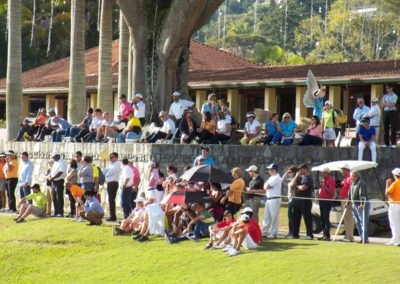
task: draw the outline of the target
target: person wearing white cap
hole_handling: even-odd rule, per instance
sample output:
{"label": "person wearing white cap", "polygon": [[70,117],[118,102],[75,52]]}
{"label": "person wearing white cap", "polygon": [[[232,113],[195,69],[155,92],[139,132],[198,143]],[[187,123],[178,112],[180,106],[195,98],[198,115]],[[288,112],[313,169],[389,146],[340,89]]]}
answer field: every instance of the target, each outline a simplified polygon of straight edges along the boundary
{"label": "person wearing white cap", "polygon": [[327,147],[334,147],[335,145],[336,135],[335,130],[338,126],[337,114],[335,110],[333,109],[330,101],[329,100],[325,102],[324,110],[322,114],[322,120],[323,136],[325,140],[325,143]]}
{"label": "person wearing white cap", "polygon": [[134,116],[138,118],[140,121],[142,126],[144,126],[146,121],[145,120],[145,111],[146,107],[144,102],[143,99],[144,99],[142,94],[138,93],[134,96],[133,100],[132,105],[131,105],[134,111]]}
{"label": "person wearing white cap", "polygon": [[54,162],[51,169],[48,181],[52,183],[53,202],[54,210],[54,217],[63,217],[64,209],[64,180],[66,176],[67,168],[66,164],[58,151],[53,151],[52,156]]}
{"label": "person wearing white cap", "polygon": [[263,223],[262,234],[267,237],[272,239],[277,238],[279,227],[279,215],[280,211],[281,199],[282,180],[278,170],[278,164],[272,163],[266,167],[270,176],[264,185],[264,191],[265,189],[267,199],[265,203]]}
{"label": "person wearing white cap", "polygon": [[245,125],[244,136],[240,141],[242,145],[254,145],[260,141],[262,136],[261,131],[261,125],[253,112],[250,112],[246,114],[247,123],[246,121]]}
{"label": "person wearing white cap", "polygon": [[170,107],[169,112],[168,114],[174,119],[177,121],[177,125],[179,125],[179,123],[182,117],[184,112],[187,109],[191,109],[195,103],[189,100],[181,99],[181,95],[180,93],[175,91],[172,95],[173,102]]}
{"label": "person wearing white cap", "polygon": [[121,224],[119,227],[114,225],[112,231],[114,236],[118,235],[127,234],[132,233],[130,232],[138,233],[144,222],[144,217],[146,210],[144,206],[145,198],[138,196],[134,201],[136,204],[135,208],[130,215],[126,219],[122,220]]}
{"label": "person wearing white cap", "polygon": [[389,211],[388,215],[391,229],[392,233],[392,237],[390,241],[387,245],[391,245],[400,246],[400,168],[396,168],[391,171],[395,180],[389,179],[386,182],[386,193],[388,197],[389,205]]}
{"label": "person wearing white cap", "polygon": [[158,141],[159,140],[167,140],[171,138],[174,133],[176,129],[175,123],[173,121],[169,116],[167,112],[163,111],[162,110],[159,114],[159,117],[162,122],[163,120],[163,126],[157,131],[152,134],[147,140],[148,143],[154,143]]}
{"label": "person wearing white cap", "polygon": [[319,198],[320,198],[319,202],[320,214],[322,223],[323,231],[323,237],[319,238],[319,240],[323,240],[330,241],[330,230],[331,226],[330,219],[330,213],[332,205],[332,199],[333,199],[336,186],[335,180],[330,175],[330,169],[326,168],[322,170],[322,178],[320,182]]}
{"label": "person wearing white cap", "polygon": [[[353,242],[354,226],[354,219],[352,213],[352,207],[350,202],[342,201],[341,204],[342,210],[344,213],[344,217],[343,221],[345,229],[345,237],[340,241],[349,242]],[[344,178],[341,183],[341,185],[339,197],[341,200],[347,200],[349,195],[349,190],[351,185],[350,168],[349,164],[345,164],[341,166],[341,172]]]}
{"label": "person wearing white cap", "polygon": [[258,222],[259,218],[258,216],[259,212],[259,208],[262,206],[261,202],[265,193],[265,190],[263,189],[264,183],[264,179],[260,176],[259,171],[257,166],[253,165],[250,165],[246,170],[251,178],[251,179],[248,184],[248,187],[245,188],[247,194],[245,204],[253,210],[254,214],[254,219]]}
{"label": "person wearing white cap", "polygon": [[210,113],[213,120],[215,120],[217,112],[218,112],[219,108],[218,104],[216,102],[216,94],[212,93],[208,95],[208,101],[203,104],[201,109],[201,113],[204,114],[205,112],[209,112]]}
{"label": "person wearing white cap", "polygon": [[368,113],[365,117],[370,119],[370,126],[375,129],[377,139],[378,137],[379,139],[379,128],[381,116],[381,110],[378,103],[379,103],[379,99],[377,97],[373,97],[372,99],[371,97],[371,107]]}

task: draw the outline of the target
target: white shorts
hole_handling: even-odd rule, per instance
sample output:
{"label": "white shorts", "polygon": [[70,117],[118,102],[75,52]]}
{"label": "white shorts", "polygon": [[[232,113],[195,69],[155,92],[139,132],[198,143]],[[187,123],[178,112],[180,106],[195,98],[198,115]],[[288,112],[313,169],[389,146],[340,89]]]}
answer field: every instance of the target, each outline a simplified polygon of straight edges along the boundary
{"label": "white shorts", "polygon": [[253,249],[257,248],[257,244],[255,242],[251,237],[249,234],[247,234],[242,244],[242,246],[248,249]]}
{"label": "white shorts", "polygon": [[335,130],[332,128],[325,128],[324,131],[324,139],[327,140],[335,140],[336,138]]}

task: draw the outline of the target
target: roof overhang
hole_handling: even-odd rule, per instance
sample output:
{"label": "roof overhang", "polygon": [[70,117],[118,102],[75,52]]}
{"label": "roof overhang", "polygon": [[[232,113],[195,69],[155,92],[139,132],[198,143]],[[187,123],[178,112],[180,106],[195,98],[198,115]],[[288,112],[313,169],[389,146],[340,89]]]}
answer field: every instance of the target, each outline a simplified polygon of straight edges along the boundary
{"label": "roof overhang", "polygon": [[[70,89],[66,88],[29,88],[27,89],[23,89],[22,94],[23,92],[23,95],[43,95],[49,94],[53,95],[60,94],[68,94]],[[97,87],[89,87],[85,89],[87,93],[96,92],[97,92]],[[0,89],[0,95],[5,95],[6,91],[5,89]],[[118,86],[112,86],[113,92],[114,92],[118,90]]]}

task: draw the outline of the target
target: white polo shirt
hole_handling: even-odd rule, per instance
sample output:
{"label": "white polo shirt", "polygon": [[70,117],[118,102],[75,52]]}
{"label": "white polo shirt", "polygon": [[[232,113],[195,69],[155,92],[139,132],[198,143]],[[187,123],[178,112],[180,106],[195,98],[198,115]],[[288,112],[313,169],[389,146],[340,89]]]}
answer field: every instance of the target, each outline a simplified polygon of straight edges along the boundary
{"label": "white polo shirt", "polygon": [[121,164],[119,161],[115,161],[117,162],[111,163],[104,169],[104,173],[106,182],[118,182],[121,170]]}
{"label": "white polo shirt", "polygon": [[145,116],[145,103],[142,101],[141,101],[135,105],[139,108],[137,110],[134,106],[133,108],[134,112],[134,116],[138,118],[144,118]]}
{"label": "white polo shirt", "polygon": [[[276,196],[280,196],[281,194],[282,180],[280,175],[279,174],[275,174],[277,175],[270,176],[264,185],[264,190],[266,190],[266,194],[267,198],[268,198]],[[271,189],[267,189],[268,184],[271,188],[272,187]]]}
{"label": "white polo shirt", "polygon": [[129,179],[129,180],[125,187],[132,187],[133,183],[133,181],[134,175],[132,169],[128,166],[130,165],[123,165],[121,171],[119,181],[119,186],[122,188],[124,186],[126,179],[130,178]]}
{"label": "white polo shirt", "polygon": [[63,159],[60,158],[58,161],[54,161],[53,165],[50,172],[50,177],[52,178],[58,174],[59,172],[63,172],[62,173],[59,177],[53,179],[54,181],[58,181],[66,178],[66,171],[67,167],[66,164]]}
{"label": "white polo shirt", "polygon": [[224,135],[230,136],[230,134],[232,133],[228,132],[227,128],[227,124],[228,124],[232,123],[226,119],[222,119],[224,120],[218,120],[217,123],[217,130],[219,131],[223,131],[224,133]]}
{"label": "white polo shirt", "polygon": [[175,125],[174,121],[170,118],[167,118],[167,120],[163,122],[163,126],[160,129],[161,132],[165,133],[169,134],[168,133],[172,134],[174,133],[176,128]]}
{"label": "white polo shirt", "polygon": [[193,106],[194,104],[194,102],[187,100],[183,99],[179,99],[177,102],[173,102],[170,107],[169,111],[169,115],[174,116],[175,116],[176,119],[181,119],[184,112],[184,110]]}
{"label": "white polo shirt", "polygon": [[255,134],[257,132],[256,128],[259,127],[261,127],[260,122],[259,124],[258,120],[254,120],[251,124],[248,120],[247,123],[246,121],[245,128],[249,134]]}

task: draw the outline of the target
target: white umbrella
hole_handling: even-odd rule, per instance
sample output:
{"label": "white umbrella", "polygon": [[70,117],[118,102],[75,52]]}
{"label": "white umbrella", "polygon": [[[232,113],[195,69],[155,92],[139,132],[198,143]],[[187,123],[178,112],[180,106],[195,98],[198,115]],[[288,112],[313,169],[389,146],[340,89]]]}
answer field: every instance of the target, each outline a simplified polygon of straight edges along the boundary
{"label": "white umbrella", "polygon": [[312,168],[312,171],[322,171],[327,168],[331,171],[341,171],[341,170],[344,166],[348,167],[352,171],[359,171],[374,168],[376,168],[378,164],[375,162],[368,161],[352,160],[344,160],[340,161],[336,161],[323,164]]}

